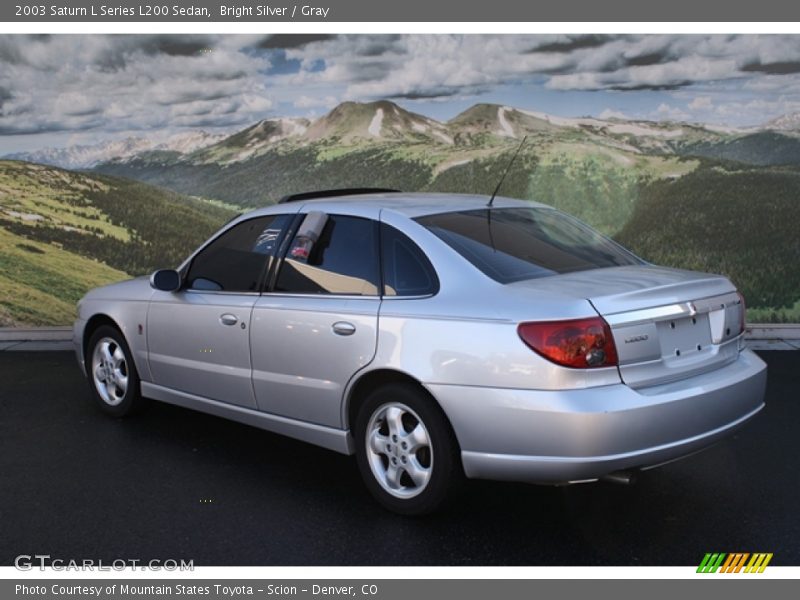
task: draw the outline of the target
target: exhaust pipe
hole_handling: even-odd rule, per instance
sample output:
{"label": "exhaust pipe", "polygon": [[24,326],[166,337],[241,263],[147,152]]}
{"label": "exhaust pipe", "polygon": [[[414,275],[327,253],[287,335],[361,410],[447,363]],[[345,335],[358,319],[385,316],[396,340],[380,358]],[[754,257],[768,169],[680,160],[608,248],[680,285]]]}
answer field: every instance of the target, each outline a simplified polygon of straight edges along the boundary
{"label": "exhaust pipe", "polygon": [[633,485],[636,480],[636,472],[621,470],[609,473],[601,477],[600,480],[606,482],[624,485]]}

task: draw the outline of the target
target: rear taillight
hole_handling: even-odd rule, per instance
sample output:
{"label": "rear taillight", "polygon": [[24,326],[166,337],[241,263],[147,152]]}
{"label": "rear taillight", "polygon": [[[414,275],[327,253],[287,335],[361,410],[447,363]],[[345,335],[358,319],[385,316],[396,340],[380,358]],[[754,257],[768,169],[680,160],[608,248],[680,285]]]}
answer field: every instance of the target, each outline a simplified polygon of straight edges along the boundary
{"label": "rear taillight", "polygon": [[575,368],[592,368],[616,366],[618,362],[616,349],[609,325],[600,317],[575,320],[521,323],[518,327],[518,335],[529,347],[547,359],[560,365]]}
{"label": "rear taillight", "polygon": [[737,292],[740,302],[740,333],[745,332],[746,322],[746,308],[745,299],[743,295],[739,292]]}

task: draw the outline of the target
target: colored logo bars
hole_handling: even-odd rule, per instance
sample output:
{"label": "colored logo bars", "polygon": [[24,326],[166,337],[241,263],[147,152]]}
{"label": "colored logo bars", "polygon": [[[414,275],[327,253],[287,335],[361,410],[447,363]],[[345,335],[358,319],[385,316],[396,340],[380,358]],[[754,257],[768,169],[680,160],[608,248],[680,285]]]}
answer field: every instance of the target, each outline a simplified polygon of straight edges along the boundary
{"label": "colored logo bars", "polygon": [[706,553],[697,570],[698,573],[715,573],[718,571],[721,573],[763,573],[773,556],[773,553]]}

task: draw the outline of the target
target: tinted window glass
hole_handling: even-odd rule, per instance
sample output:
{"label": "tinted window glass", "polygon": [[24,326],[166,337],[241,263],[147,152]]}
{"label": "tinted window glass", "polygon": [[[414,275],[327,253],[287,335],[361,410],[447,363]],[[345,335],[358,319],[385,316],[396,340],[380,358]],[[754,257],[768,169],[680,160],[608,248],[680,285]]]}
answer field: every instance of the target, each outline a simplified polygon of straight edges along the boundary
{"label": "tinted window glass", "polygon": [[384,294],[390,296],[414,296],[434,294],[438,288],[438,280],[431,264],[419,247],[404,234],[390,226],[383,224],[381,228],[381,238],[384,284]]}
{"label": "tinted window glass", "polygon": [[639,259],[615,243],[569,216],[551,209],[535,208],[503,208],[499,209],[483,209],[430,215],[417,220],[442,239],[488,276],[502,283],[506,283],[563,273],[615,266],[642,264]]}
{"label": "tinted window glass", "polygon": [[300,237],[303,227],[294,238],[281,268],[275,288],[276,291],[293,293],[328,294],[377,295],[379,279],[375,225],[373,220],[344,216],[329,215],[317,241],[311,245]]}
{"label": "tinted window glass", "polygon": [[240,292],[257,292],[269,258],[272,256],[284,230],[292,219],[288,215],[262,217],[246,221],[235,226],[223,234],[204,249],[193,260],[186,279],[189,289],[215,291]]}

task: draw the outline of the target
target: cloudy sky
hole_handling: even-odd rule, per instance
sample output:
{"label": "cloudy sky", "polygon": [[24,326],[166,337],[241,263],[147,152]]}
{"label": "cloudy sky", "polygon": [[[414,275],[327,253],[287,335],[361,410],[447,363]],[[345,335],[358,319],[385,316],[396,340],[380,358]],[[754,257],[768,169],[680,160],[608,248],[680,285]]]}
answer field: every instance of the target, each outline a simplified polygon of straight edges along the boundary
{"label": "cloudy sky", "polygon": [[30,36],[0,35],[0,154],[52,146],[57,147],[129,136],[161,137],[185,129],[236,130],[263,118],[278,116],[319,116],[342,100],[392,99],[408,109],[445,121],[476,102],[495,102],[567,116],[627,117],[660,120],[682,120],[739,126],[761,123],[776,116],[800,110],[800,35],[628,35],[622,36],[566,35],[347,35],[206,36],[78,35]]}

